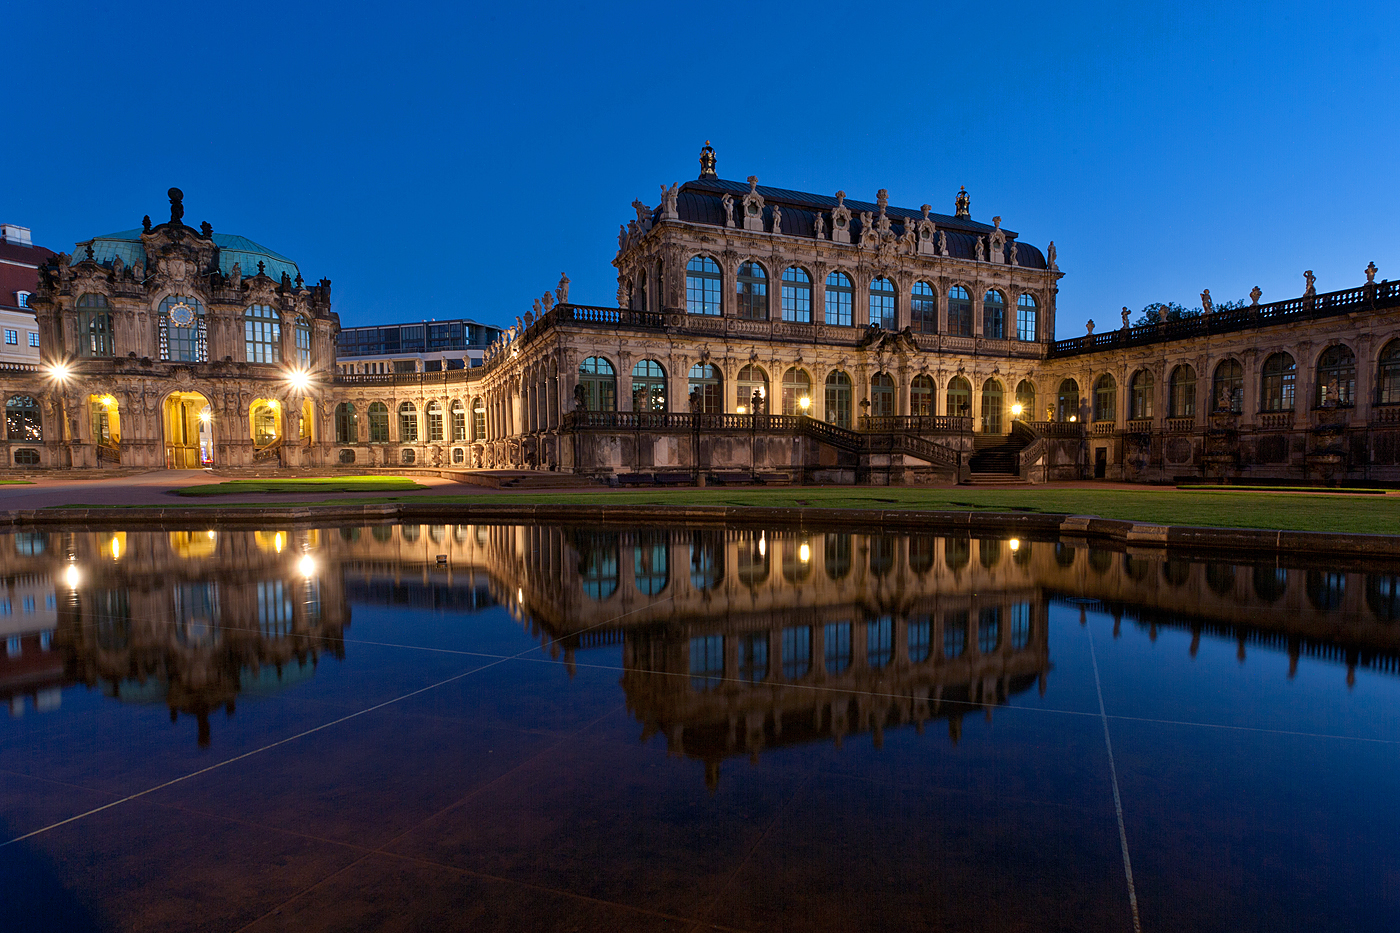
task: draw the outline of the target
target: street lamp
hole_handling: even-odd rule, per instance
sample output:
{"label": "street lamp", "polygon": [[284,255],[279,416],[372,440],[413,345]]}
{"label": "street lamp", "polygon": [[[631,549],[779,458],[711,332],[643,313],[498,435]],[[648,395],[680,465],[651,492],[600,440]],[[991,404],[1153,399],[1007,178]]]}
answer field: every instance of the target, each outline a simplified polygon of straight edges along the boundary
{"label": "street lamp", "polygon": [[811,398],[804,396],[798,400],[798,405],[803,415],[806,415],[811,405]]}
{"label": "street lamp", "polygon": [[65,362],[60,360],[50,363],[47,368],[50,377],[56,381],[65,384],[72,373],[71,367]]}
{"label": "street lamp", "polygon": [[1012,405],[1011,409],[1014,419],[1019,419],[1023,411],[1023,407],[1019,402]]}
{"label": "street lamp", "polygon": [[310,384],[311,379],[310,375],[306,370],[300,369],[294,369],[289,371],[286,378],[289,385],[294,389],[298,391],[303,391],[307,389]]}

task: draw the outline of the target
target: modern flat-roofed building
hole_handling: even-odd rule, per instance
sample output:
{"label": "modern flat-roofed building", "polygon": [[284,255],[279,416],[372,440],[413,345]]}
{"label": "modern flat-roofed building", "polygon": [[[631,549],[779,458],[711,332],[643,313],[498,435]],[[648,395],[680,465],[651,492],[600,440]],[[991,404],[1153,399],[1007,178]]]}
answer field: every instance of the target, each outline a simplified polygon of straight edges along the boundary
{"label": "modern flat-roofed building", "polygon": [[502,336],[502,329],[468,319],[434,320],[397,324],[342,328],[337,338],[338,371],[342,374],[370,374],[432,372],[481,366],[488,345]]}

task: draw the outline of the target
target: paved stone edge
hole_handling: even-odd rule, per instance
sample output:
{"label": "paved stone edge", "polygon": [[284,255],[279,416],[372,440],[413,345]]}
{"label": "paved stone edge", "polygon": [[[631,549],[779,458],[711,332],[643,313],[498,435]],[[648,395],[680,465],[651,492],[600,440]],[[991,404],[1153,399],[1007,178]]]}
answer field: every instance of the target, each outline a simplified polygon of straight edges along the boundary
{"label": "paved stone edge", "polygon": [[1101,518],[1097,516],[1035,513],[899,509],[787,508],[709,506],[542,504],[456,504],[403,502],[281,508],[256,507],[87,509],[54,508],[0,512],[0,526],[35,527],[62,525],[117,529],[150,524],[208,528],[212,526],[356,522],[370,523],[402,520],[494,522],[516,521],[635,525],[663,520],[673,523],[823,527],[857,525],[904,531],[966,531],[1108,539],[1139,548],[1305,553],[1311,555],[1348,554],[1400,559],[1400,535],[1362,534],[1165,525]]}

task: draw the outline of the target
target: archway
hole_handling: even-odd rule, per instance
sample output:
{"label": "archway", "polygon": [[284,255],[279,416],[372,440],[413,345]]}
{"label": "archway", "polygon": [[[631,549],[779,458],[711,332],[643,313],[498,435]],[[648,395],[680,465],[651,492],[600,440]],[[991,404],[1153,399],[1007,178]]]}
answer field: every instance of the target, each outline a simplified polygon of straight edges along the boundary
{"label": "archway", "polygon": [[269,453],[281,446],[284,438],[283,415],[280,401],[260,398],[252,402],[249,409],[249,424],[254,450],[254,458],[259,459],[259,454]]}
{"label": "archway", "polygon": [[[199,392],[174,392],[165,400],[163,421],[166,444],[166,466],[171,469],[195,469],[213,465],[214,444],[213,439],[212,412],[207,399]],[[116,406],[112,404],[109,417],[114,419]],[[94,413],[94,435],[97,435],[97,415]]]}

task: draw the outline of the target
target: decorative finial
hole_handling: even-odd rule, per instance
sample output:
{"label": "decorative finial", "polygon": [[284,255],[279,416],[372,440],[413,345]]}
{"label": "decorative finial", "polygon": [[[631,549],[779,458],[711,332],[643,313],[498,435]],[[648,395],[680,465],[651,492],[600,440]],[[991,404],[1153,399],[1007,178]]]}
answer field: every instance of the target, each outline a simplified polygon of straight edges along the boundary
{"label": "decorative finial", "polygon": [[966,191],[965,186],[960,186],[960,191],[955,200],[955,215],[957,218],[970,219],[970,197]]}
{"label": "decorative finial", "polygon": [[1378,271],[1378,269],[1373,261],[1368,263],[1368,265],[1365,270],[1367,280],[1366,285],[1374,285],[1375,276]]}
{"label": "decorative finial", "polygon": [[94,260],[94,250],[93,245],[90,240],[86,246],[86,259],[90,261]]}
{"label": "decorative finial", "polygon": [[184,210],[182,201],[183,197],[183,193],[179,188],[173,187],[168,190],[171,209],[171,224],[180,224],[182,221]]}
{"label": "decorative finial", "polygon": [[886,210],[888,201],[888,190],[882,188],[877,191],[877,207],[879,212],[883,214]]}
{"label": "decorative finial", "polygon": [[1259,305],[1262,294],[1262,289],[1257,285],[1254,286],[1249,294],[1251,299],[1251,304],[1255,306]]}
{"label": "decorative finial", "polygon": [[152,223],[149,215],[145,215],[142,220],[143,230],[144,233],[150,233],[152,229]]}
{"label": "decorative finial", "polygon": [[1001,216],[994,216],[993,218],[994,228],[999,230],[1001,222]]}
{"label": "decorative finial", "polygon": [[699,159],[701,168],[700,178],[717,178],[716,167],[716,156],[715,151],[712,147],[709,140],[706,140],[705,144],[701,151]]}
{"label": "decorative finial", "polygon": [[756,193],[756,189],[758,182],[758,178],[754,175],[750,175],[747,179],[751,187],[750,194]]}
{"label": "decorative finial", "polygon": [[212,238],[212,226],[209,222],[205,221],[201,223],[201,234],[204,238],[208,239]]}
{"label": "decorative finial", "polygon": [[259,275],[265,274],[265,262],[260,260],[257,265]]}

